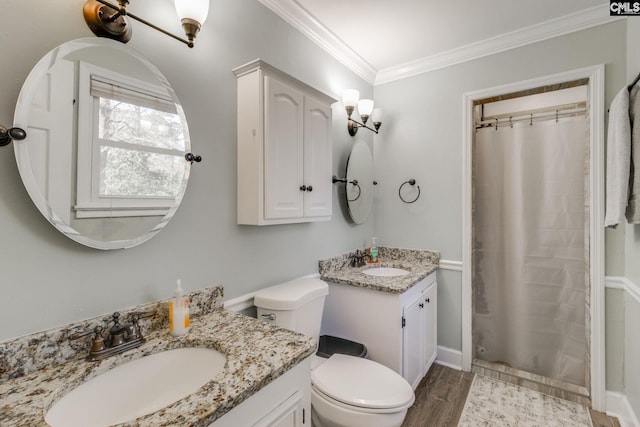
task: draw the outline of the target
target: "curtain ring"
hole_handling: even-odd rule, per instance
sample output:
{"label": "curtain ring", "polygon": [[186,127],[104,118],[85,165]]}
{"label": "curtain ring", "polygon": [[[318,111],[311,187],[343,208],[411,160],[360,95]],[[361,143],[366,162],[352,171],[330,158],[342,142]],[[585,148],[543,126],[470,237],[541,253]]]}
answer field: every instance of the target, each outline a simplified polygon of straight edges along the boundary
{"label": "curtain ring", "polygon": [[399,186],[398,194],[401,200],[405,203],[409,204],[413,203],[419,199],[421,191],[420,192],[420,187],[418,184],[416,187],[418,191],[417,195],[412,201],[408,201],[404,199],[401,193],[402,188],[407,184],[413,186],[417,183],[415,179],[409,179],[401,184],[400,188]]}
{"label": "curtain ring", "polygon": [[559,119],[558,118],[559,112],[560,111],[556,110],[556,122],[557,124]]}
{"label": "curtain ring", "polygon": [[510,116],[509,119],[509,124],[512,129],[513,127],[512,116]]}
{"label": "curtain ring", "polygon": [[495,122],[495,129],[497,132],[498,128],[498,120],[496,117]]}
{"label": "curtain ring", "polygon": [[531,113],[530,116],[530,126],[534,125],[533,124],[533,113]]}

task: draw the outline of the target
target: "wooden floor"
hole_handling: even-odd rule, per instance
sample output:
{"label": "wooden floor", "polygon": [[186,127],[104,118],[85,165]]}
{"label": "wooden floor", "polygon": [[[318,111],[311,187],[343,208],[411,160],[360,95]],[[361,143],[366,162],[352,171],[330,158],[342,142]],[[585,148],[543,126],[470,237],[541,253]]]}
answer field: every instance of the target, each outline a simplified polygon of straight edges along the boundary
{"label": "wooden floor", "polygon": [[[415,390],[416,401],[409,409],[402,427],[456,427],[463,410],[465,402],[475,373],[457,371],[434,363],[428,373]],[[591,417],[593,422],[593,427],[620,427],[618,420],[602,413],[590,410]]]}

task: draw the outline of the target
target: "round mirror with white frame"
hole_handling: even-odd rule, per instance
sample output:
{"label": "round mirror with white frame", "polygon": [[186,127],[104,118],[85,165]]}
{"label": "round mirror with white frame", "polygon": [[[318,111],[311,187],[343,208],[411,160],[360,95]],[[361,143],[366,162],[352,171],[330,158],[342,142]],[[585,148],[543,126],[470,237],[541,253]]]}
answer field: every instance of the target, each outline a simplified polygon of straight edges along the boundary
{"label": "round mirror with white frame", "polygon": [[20,176],[31,199],[45,218],[66,236],[84,245],[102,250],[130,248],[144,242],[159,232],[172,218],[186,191],[191,163],[184,158],[190,151],[190,139],[185,115],[175,93],[166,79],[158,69],[138,52],[116,41],[102,38],[87,38],[68,42],[52,50],[39,61],[28,76],[21,90],[15,111],[14,126],[26,130],[27,138],[13,143]]}
{"label": "round mirror with white frame", "polygon": [[347,161],[345,190],[346,198],[350,216],[354,223],[361,224],[365,222],[369,215],[372,209],[374,197],[374,170],[373,157],[367,143],[362,140],[356,140]]}

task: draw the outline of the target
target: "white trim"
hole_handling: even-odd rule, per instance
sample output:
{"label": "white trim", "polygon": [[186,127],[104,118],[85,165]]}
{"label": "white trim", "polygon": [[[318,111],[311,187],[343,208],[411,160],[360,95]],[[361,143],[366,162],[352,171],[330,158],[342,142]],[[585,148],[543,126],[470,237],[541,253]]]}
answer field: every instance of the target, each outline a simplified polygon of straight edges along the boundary
{"label": "white trim", "polygon": [[476,59],[502,52],[515,48],[604,24],[623,18],[619,17],[609,17],[608,5],[600,5],[510,32],[486,39],[420,59],[384,69],[378,71],[374,85],[382,84]]}
{"label": "white trim", "polygon": [[445,260],[441,259],[439,262],[439,268],[444,270],[461,271],[462,271],[463,267],[463,265],[462,261],[449,260]]}
{"label": "white trim", "polygon": [[464,370],[470,370],[472,358],[472,304],[471,273],[472,193],[471,158],[474,129],[473,116],[473,100],[584,78],[590,78],[589,90],[591,150],[590,169],[590,191],[592,203],[590,215],[590,271],[591,293],[591,387],[592,406],[596,410],[603,411],[605,406],[604,309],[604,229],[603,224],[604,210],[604,64],[590,67],[463,94],[463,133],[462,234],[462,365]]}
{"label": "white trim", "polygon": [[618,276],[606,276],[605,279],[605,287],[608,288],[626,290],[626,282],[629,280],[624,277]]}
{"label": "white trim", "polygon": [[606,414],[618,418],[622,427],[640,427],[640,423],[625,394],[613,391],[606,391],[606,408],[607,406]]}
{"label": "white trim", "polygon": [[437,357],[435,361],[437,364],[458,370],[462,370],[462,353],[461,351],[442,346],[437,346]]}
{"label": "white trim", "polygon": [[627,292],[640,304],[640,288],[637,284],[625,277],[615,276],[605,276],[605,286],[608,288],[625,290]]}
{"label": "white trim", "polygon": [[373,85],[375,81],[377,71],[356,52],[347,45],[303,8],[294,0],[258,0],[265,6],[271,10],[300,32],[318,45],[328,53],[368,83]]}
{"label": "white trim", "polygon": [[255,291],[250,293],[246,294],[236,297],[224,302],[224,309],[229,311],[238,312],[243,310],[254,306],[254,299]]}
{"label": "white trim", "polygon": [[416,60],[379,70],[376,69],[314,17],[295,0],[258,0],[265,6],[279,16],[368,83],[374,85],[382,84],[457,64],[578,31],[615,21],[624,17],[610,17],[608,5],[599,5],[517,30]]}
{"label": "white trim", "polygon": [[472,236],[472,144],[474,136],[475,127],[473,113],[473,101],[481,96],[472,94],[463,94],[463,118],[462,122],[463,128],[462,173],[462,260],[462,290],[461,294],[462,348],[462,368],[466,371],[471,371],[472,359],[472,321],[473,305],[471,282],[472,244],[471,240]]}

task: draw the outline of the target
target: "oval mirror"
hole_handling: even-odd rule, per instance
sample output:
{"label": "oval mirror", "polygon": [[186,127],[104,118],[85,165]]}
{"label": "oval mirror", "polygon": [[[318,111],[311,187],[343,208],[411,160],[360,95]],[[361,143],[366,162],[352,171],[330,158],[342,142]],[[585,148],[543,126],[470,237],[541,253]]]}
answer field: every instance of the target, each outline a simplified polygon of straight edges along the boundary
{"label": "oval mirror", "polygon": [[365,222],[369,215],[373,206],[374,192],[374,181],[373,158],[367,143],[362,140],[357,140],[353,146],[347,162],[345,191],[349,212],[352,219],[356,224],[361,224]]}
{"label": "oval mirror", "polygon": [[187,185],[191,163],[184,158],[191,149],[186,119],[177,97],[166,79],[156,67],[134,50],[110,39],[88,38],[68,42],[52,50],[39,61],[28,76],[21,90],[15,111],[14,126],[26,129],[27,138],[13,143],[19,172],[28,193],[40,212],[60,231],[73,240],[96,249],[117,249],[133,247],[149,239],[159,232],[173,216],[181,201]]}

